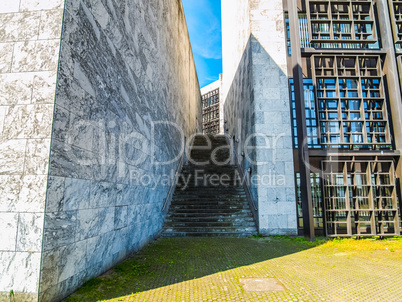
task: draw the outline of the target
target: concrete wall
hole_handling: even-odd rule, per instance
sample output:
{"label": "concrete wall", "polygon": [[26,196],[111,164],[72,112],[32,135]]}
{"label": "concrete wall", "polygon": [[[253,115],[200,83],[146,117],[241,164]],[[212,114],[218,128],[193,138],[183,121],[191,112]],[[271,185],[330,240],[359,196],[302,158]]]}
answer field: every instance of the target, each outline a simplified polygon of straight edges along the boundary
{"label": "concrete wall", "polygon": [[[182,134],[188,138],[197,128],[201,130],[201,103],[199,87],[181,1],[165,1],[65,0],[22,0],[18,5],[7,1],[0,1],[0,8],[4,14],[0,15],[1,58],[0,105],[0,172],[1,192],[0,227],[7,230],[7,240],[1,242],[0,290],[4,295],[12,289],[18,293],[29,293],[22,301],[38,301],[38,292],[41,301],[57,301],[69,294],[86,281],[102,273],[141,247],[158,234],[164,219],[161,210],[179,160],[163,165],[154,162],[171,160],[181,153]],[[152,126],[157,121],[169,122],[174,125],[158,124]]]}
{"label": "concrete wall", "polygon": [[224,58],[223,59],[223,94],[224,100],[226,100],[226,96],[233,82],[240,60],[241,60],[250,36],[250,21],[249,0],[239,0],[235,1],[225,0],[221,0],[222,10],[222,50]]}
{"label": "concrete wall", "polygon": [[16,0],[12,1],[0,0],[0,234],[0,301],[9,301],[8,294],[13,289],[17,301],[37,301],[40,270],[46,191],[53,112],[63,10],[64,1],[56,0]]}
{"label": "concrete wall", "polygon": [[[226,8],[234,4],[228,0],[223,0],[223,39],[230,44],[223,46],[224,76],[224,87],[229,87],[226,94],[225,107],[225,118],[228,122],[228,133],[240,139],[238,153],[245,152],[246,156],[242,165],[244,171],[251,167],[251,181],[252,193],[258,205],[259,231],[263,234],[282,234],[297,235],[297,229],[294,171],[288,81],[286,59],[287,52],[285,38],[284,14],[282,0],[259,0],[239,1],[237,9],[244,12],[232,11]],[[241,26],[239,38],[239,33],[234,33],[232,29]],[[244,38],[245,33],[249,33],[246,45]],[[237,67],[233,68],[232,62],[238,62]],[[233,69],[235,71],[232,82]],[[251,145],[252,149],[246,147]],[[249,15],[245,16],[246,11]]]}

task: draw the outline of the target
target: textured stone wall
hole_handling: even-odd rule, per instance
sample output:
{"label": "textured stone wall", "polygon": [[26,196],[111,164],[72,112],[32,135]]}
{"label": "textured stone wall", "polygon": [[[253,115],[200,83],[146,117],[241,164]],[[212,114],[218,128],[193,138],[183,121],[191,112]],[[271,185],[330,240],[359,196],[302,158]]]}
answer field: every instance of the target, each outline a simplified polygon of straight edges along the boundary
{"label": "textured stone wall", "polygon": [[[173,159],[181,152],[182,138],[175,126],[157,125],[152,132],[152,123],[160,121],[171,122],[184,131],[186,137],[192,135],[201,120],[201,106],[200,93],[181,1],[159,1],[67,0],[64,18],[52,138],[44,231],[42,270],[40,289],[42,301],[53,301],[64,297],[88,280],[104,272],[155,237],[162,227],[164,216],[161,210],[178,163],[177,159],[166,165],[159,165],[153,162]],[[160,179],[166,175],[168,180]]]}
{"label": "textured stone wall", "polygon": [[238,0],[234,1],[230,0],[221,0],[222,10],[222,28],[223,32],[222,37],[222,51],[224,56],[223,61],[223,94],[224,100],[226,100],[226,96],[232,84],[244,52],[250,37],[250,15],[249,0]]}
{"label": "textured stone wall", "polygon": [[64,0],[16,0],[12,1],[0,0],[0,234],[0,301],[8,300],[7,294],[13,289],[17,301],[37,301],[42,247],[42,239],[50,145],[60,39]]}
{"label": "textured stone wall", "polygon": [[0,0],[0,227],[2,236],[0,242],[0,301],[8,299],[7,295],[12,289],[16,294],[17,301],[57,301],[66,296],[86,281],[102,273],[141,247],[157,235],[162,226],[164,216],[161,210],[178,164],[184,135],[187,139],[197,130],[201,130],[201,97],[183,10],[181,1],[51,0]]}
{"label": "textured stone wall", "polygon": [[[285,40],[284,14],[282,0],[248,0],[247,8],[241,7],[250,14],[247,19],[240,13],[233,15],[223,9],[223,29],[223,37],[233,35],[231,28],[237,24],[243,24],[242,33],[251,32],[245,48],[243,38],[225,39],[233,44],[225,46],[228,51],[223,53],[224,67],[224,86],[229,88],[225,102],[225,116],[230,134],[240,138],[239,154],[243,151],[250,156],[245,157],[243,165],[244,170],[251,168],[251,185],[254,198],[258,202],[259,232],[265,234],[286,234],[297,235],[296,205],[293,154],[287,68],[286,61],[287,50]],[[230,73],[233,73],[233,68],[228,66],[229,76],[226,78],[225,67],[229,65],[225,60],[243,56],[238,65],[234,77],[234,81],[230,82]],[[247,49],[242,53],[233,54],[230,49],[240,50]],[[243,107],[251,109],[244,111]]]}

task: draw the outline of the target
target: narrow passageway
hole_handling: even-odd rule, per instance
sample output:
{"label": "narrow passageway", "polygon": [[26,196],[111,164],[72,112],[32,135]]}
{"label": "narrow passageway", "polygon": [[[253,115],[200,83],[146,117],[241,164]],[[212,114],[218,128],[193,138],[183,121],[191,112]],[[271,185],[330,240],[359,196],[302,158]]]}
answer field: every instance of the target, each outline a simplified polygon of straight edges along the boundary
{"label": "narrow passageway", "polygon": [[165,223],[162,235],[164,237],[247,237],[257,233],[256,225],[235,165],[231,164],[230,149],[225,136],[200,135],[195,137],[193,145],[189,154],[188,164],[183,167]]}

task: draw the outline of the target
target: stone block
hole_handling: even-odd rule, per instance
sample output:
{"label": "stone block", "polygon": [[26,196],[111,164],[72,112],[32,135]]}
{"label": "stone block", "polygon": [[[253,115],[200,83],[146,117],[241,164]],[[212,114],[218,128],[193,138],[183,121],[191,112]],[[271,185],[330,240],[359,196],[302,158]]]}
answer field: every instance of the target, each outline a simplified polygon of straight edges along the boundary
{"label": "stone block", "polygon": [[127,225],[127,213],[128,207],[126,206],[115,207],[115,209],[114,228],[117,229],[125,228]]}
{"label": "stone block", "polygon": [[71,212],[51,213],[46,213],[45,216],[44,244],[44,250],[50,250],[67,245],[72,244],[75,240],[75,235],[77,228],[77,211],[69,211]]}
{"label": "stone block", "polygon": [[4,105],[31,104],[32,94],[33,74],[19,73],[15,73],[11,74],[4,74],[0,75],[0,105]]}
{"label": "stone block", "polygon": [[23,174],[25,155],[26,144],[26,140],[22,139],[14,140],[0,141],[0,175],[8,175]]}
{"label": "stone block", "polygon": [[6,106],[0,106],[0,141],[2,141],[3,132],[4,126],[5,117],[7,113],[9,108]]}
{"label": "stone block", "polygon": [[52,250],[46,251],[43,252],[42,257],[43,258],[42,263],[41,272],[42,270],[41,279],[41,287],[43,292],[54,286],[58,283],[59,273],[59,264],[61,260],[60,257],[60,248]]}
{"label": "stone block", "polygon": [[21,252],[40,252],[42,248],[42,239],[43,231],[44,213],[19,213],[18,229],[17,240],[16,251]]}
{"label": "stone block", "polygon": [[15,47],[13,58],[13,63],[12,72],[23,72],[46,71],[54,71],[57,69],[59,46],[60,48],[60,42],[59,38],[54,40],[16,42]]}
{"label": "stone block", "polygon": [[59,9],[62,9],[65,1],[63,0],[21,0],[20,6],[20,10],[23,11],[48,10]]}
{"label": "stone block", "polygon": [[15,43],[0,43],[0,73],[10,73],[12,64],[13,52]]}
{"label": "stone block", "polygon": [[53,109],[53,105],[18,105],[14,106],[11,106],[5,118],[3,133],[3,137],[10,140],[14,139],[29,138],[50,138],[52,129]]}
{"label": "stone block", "polygon": [[38,38],[38,34],[40,19],[40,12],[23,12],[25,13],[4,14],[0,14],[0,42],[10,42],[30,40],[35,40]]}
{"label": "stone block", "polygon": [[66,178],[65,181],[64,199],[64,203],[63,210],[66,211],[71,211],[81,209],[88,209],[93,207],[90,201],[91,181],[87,180],[78,179],[70,178]]}
{"label": "stone block", "polygon": [[0,228],[2,231],[2,238],[0,242],[0,250],[3,251],[15,251],[17,234],[18,223],[19,215],[16,213],[8,213],[0,212]]}
{"label": "stone block", "polygon": [[18,12],[20,4],[19,1],[18,1],[0,0],[0,13],[3,14]]}
{"label": "stone block", "polygon": [[77,226],[76,241],[82,240],[96,236],[100,234],[106,233],[114,229],[114,220],[115,210],[114,206],[109,208],[105,208],[84,210],[79,210],[77,217]]}
{"label": "stone block", "polygon": [[63,11],[60,6],[60,8],[55,9],[42,11],[41,14],[41,19],[42,21],[40,25],[39,32],[39,37],[37,37],[41,40],[44,40],[59,39],[61,35],[62,21],[63,15]]}
{"label": "stone block", "polygon": [[46,191],[46,175],[37,176],[33,175],[21,176],[11,176],[7,175],[5,176],[0,176],[0,211],[13,212],[39,212],[44,210],[45,197]]}
{"label": "stone block", "polygon": [[86,267],[89,268],[95,265],[95,266],[99,263],[112,256],[113,252],[113,241],[115,236],[115,232],[109,232],[101,235],[90,238],[87,241],[87,251],[85,256],[86,260]]}
{"label": "stone block", "polygon": [[93,182],[91,187],[90,200],[90,204],[91,208],[99,208],[110,207],[115,206],[117,198],[117,196],[116,185],[111,183],[101,182]]}
{"label": "stone block", "polygon": [[59,212],[64,211],[65,193],[65,178],[61,177],[49,176],[48,181],[47,189],[46,212],[50,213],[55,212]]}
{"label": "stone block", "polygon": [[84,240],[67,245],[61,248],[59,252],[60,257],[58,263],[59,276],[58,277],[58,283],[59,283],[73,276],[82,271],[86,269],[86,261],[87,241]]}
{"label": "stone block", "polygon": [[55,90],[57,75],[57,71],[47,71],[41,72],[34,73],[33,83],[32,96],[32,103],[37,104],[54,104],[55,100]]}
{"label": "stone block", "polygon": [[[7,289],[12,288],[16,292],[30,293],[28,294],[37,293],[38,288],[40,267],[41,259],[41,253],[0,252],[0,263],[5,265],[0,265],[0,287]],[[23,301],[29,301],[28,299]]]}
{"label": "stone block", "polygon": [[50,139],[28,139],[27,142],[26,156],[25,167],[25,173],[32,175],[46,175],[48,171],[48,167],[50,152]]}

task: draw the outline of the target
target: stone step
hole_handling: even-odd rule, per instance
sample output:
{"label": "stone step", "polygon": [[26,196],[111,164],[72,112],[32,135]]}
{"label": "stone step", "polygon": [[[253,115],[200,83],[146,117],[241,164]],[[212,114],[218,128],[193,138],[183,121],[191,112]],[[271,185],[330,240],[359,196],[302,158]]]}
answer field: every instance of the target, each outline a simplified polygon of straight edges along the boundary
{"label": "stone step", "polygon": [[251,217],[253,220],[253,216],[250,210],[245,212],[241,213],[223,213],[219,214],[213,213],[200,213],[196,212],[190,213],[177,213],[169,212],[166,218],[169,219],[169,218],[176,219],[211,219],[217,217],[215,218],[226,219],[247,219]]}
{"label": "stone step", "polygon": [[188,191],[182,191],[174,193],[173,198],[174,200],[179,199],[185,199],[189,200],[200,199],[223,200],[227,200],[233,198],[239,198],[244,199],[247,197],[245,193],[233,194],[220,192],[211,193],[209,194],[204,192],[204,193],[197,191],[192,192]]}
{"label": "stone step", "polygon": [[212,191],[213,189],[220,190],[220,189],[235,190],[242,189],[243,187],[241,184],[240,180],[236,181],[237,185],[234,184],[234,180],[231,185],[227,186],[221,185],[213,186],[213,187],[206,185],[206,187],[202,181],[198,183],[191,183],[185,184],[181,183],[180,185],[179,182],[176,186],[177,190],[181,191],[188,190],[186,189],[193,191],[197,189],[200,190],[209,189]]}
{"label": "stone step", "polygon": [[234,223],[247,222],[254,223],[254,220],[252,216],[233,217],[223,216],[214,216],[200,217],[196,216],[190,217],[183,217],[179,216],[175,217],[169,216],[165,219],[166,223],[173,222],[183,223],[194,222],[230,222]]}
{"label": "stone step", "polygon": [[177,210],[232,210],[249,209],[249,205],[248,204],[228,205],[205,205],[197,204],[179,205],[171,204],[171,209],[173,212]]}
{"label": "stone step", "polygon": [[257,232],[256,227],[254,226],[252,227],[178,227],[172,228],[168,227],[164,228],[164,232],[182,232],[189,233],[187,232],[213,233],[226,233],[224,232],[233,233],[237,233],[235,232],[242,233],[250,233]]}
{"label": "stone step", "polygon": [[175,205],[179,206],[184,205],[217,205],[215,206],[224,205],[232,205],[243,204],[247,204],[249,203],[245,200],[235,200],[237,199],[229,200],[211,200],[207,199],[203,200],[195,199],[191,200],[183,199],[173,199],[171,203],[172,206]]}
{"label": "stone step", "polygon": [[[163,237],[235,237],[248,237],[257,233],[256,225],[239,176],[237,172],[237,166],[228,161],[231,157],[231,153],[228,149],[226,140],[225,136],[214,137],[208,136],[211,141],[211,150],[190,149],[190,157],[196,162],[185,165],[182,169],[180,177],[164,224]],[[196,136],[192,146],[206,146],[207,142],[205,136]],[[211,181],[211,175],[216,175],[220,178],[224,176],[224,181],[229,185],[213,185],[216,181]],[[219,165],[211,159],[220,162],[229,162]],[[201,162],[210,161],[205,165]],[[212,155],[217,148],[220,149]]]}
{"label": "stone step", "polygon": [[214,215],[218,215],[218,216],[226,214],[246,214],[251,213],[251,209],[176,209],[171,211],[171,214],[195,214],[199,213],[200,215],[197,216],[201,217],[201,214],[208,214],[209,216]]}
{"label": "stone step", "polygon": [[[233,169],[237,168],[237,165],[234,165],[228,164],[226,165],[217,166],[215,165],[206,165],[202,167],[205,169],[215,169],[213,170],[220,169]],[[184,165],[182,170],[184,171],[194,169],[199,169],[199,166],[190,164],[186,164],[188,165]]]}
{"label": "stone step", "polygon": [[167,222],[166,221],[165,226],[168,230],[170,228],[174,229],[187,227],[185,228],[246,228],[255,227],[255,226],[254,222],[218,222],[220,221],[214,222],[199,222],[193,221],[185,222],[173,221],[171,222]]}
{"label": "stone step", "polygon": [[246,232],[242,233],[234,232],[232,233],[228,232],[224,233],[218,232],[201,233],[197,232],[162,232],[161,237],[171,238],[176,237],[211,237],[232,238],[245,238],[250,237],[257,234],[257,232]]}
{"label": "stone step", "polygon": [[175,194],[186,194],[190,195],[195,194],[200,195],[200,197],[205,195],[207,197],[211,195],[214,196],[219,193],[220,195],[229,197],[231,196],[244,195],[245,193],[244,189],[243,188],[238,186],[236,187],[234,186],[226,188],[221,186],[212,187],[204,186],[197,186],[193,185],[195,186],[186,187],[183,191],[183,187],[177,187],[177,191],[175,191]]}

